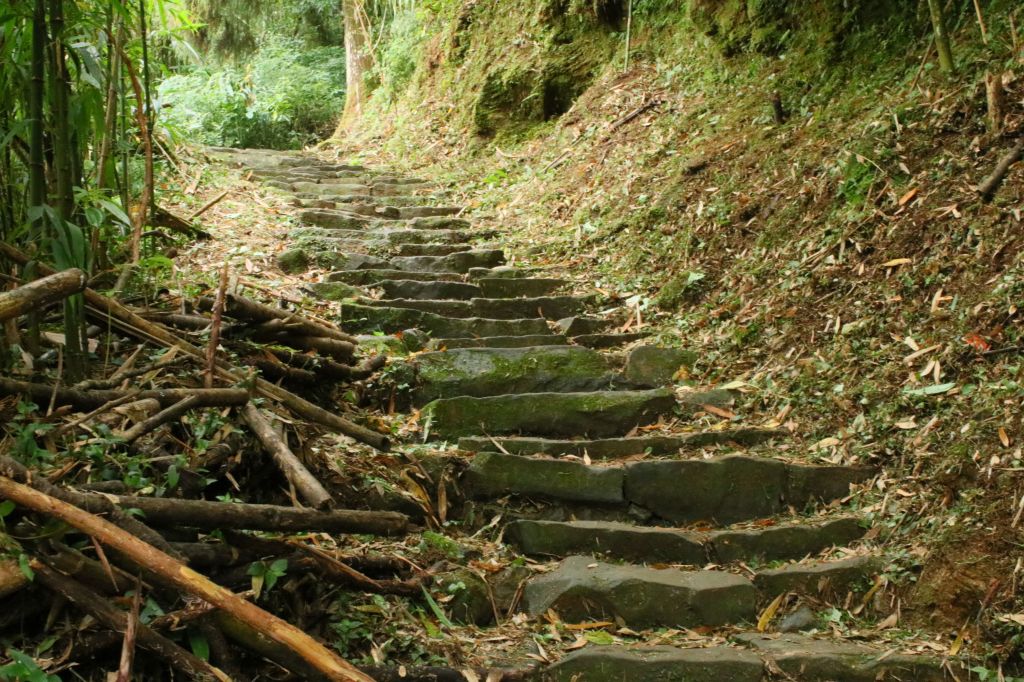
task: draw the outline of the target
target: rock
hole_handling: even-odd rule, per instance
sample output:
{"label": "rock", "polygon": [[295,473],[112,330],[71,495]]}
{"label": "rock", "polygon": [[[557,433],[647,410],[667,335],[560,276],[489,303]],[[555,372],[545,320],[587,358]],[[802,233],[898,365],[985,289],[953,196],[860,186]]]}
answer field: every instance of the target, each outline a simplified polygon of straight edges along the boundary
{"label": "rock", "polygon": [[409,227],[413,229],[422,230],[430,230],[449,229],[464,230],[470,228],[471,224],[468,220],[447,216],[438,216],[436,217],[420,217],[409,221]]}
{"label": "rock", "polygon": [[567,436],[578,435],[607,436],[625,433],[637,426],[653,423],[661,416],[671,414],[676,404],[674,393],[668,390],[647,391],[612,391],[577,393],[538,393],[476,398],[462,397],[435,400],[424,407],[421,413],[421,423],[429,424],[430,433],[436,437],[447,438],[481,434],[500,435],[524,432],[544,436]]}
{"label": "rock", "polygon": [[[527,455],[532,454],[567,455],[581,456],[585,453],[593,459],[604,459],[619,458],[642,454],[658,455],[674,455],[684,450],[731,443],[747,446],[755,445],[786,434],[776,430],[752,428],[740,428],[717,431],[707,431],[671,436],[646,436],[592,440],[584,439],[564,440],[530,437],[508,437],[495,439],[504,449],[513,454]],[[459,440],[459,448],[468,451],[478,451],[489,450],[495,447],[491,439],[487,437],[464,437]]]}
{"label": "rock", "polygon": [[480,337],[434,339],[429,346],[433,350],[469,348],[519,348],[541,346],[564,346],[569,344],[564,336],[546,335],[526,335],[522,336]]}
{"label": "rock", "polygon": [[399,218],[405,220],[436,217],[445,217],[457,215],[463,211],[462,207],[422,206],[413,206],[400,209]]}
{"label": "rock", "polygon": [[623,501],[623,473],[621,469],[586,466],[580,463],[556,460],[534,459],[495,453],[480,453],[473,459],[462,480],[468,497],[478,499],[487,499],[510,494],[533,496],[570,501],[615,504]]}
{"label": "rock", "polygon": [[[723,524],[782,513],[791,505],[799,509],[815,499],[833,500],[840,486],[813,476],[803,476],[805,467],[776,460],[735,455],[728,455],[705,460],[638,462],[627,465],[626,494],[629,501],[650,510],[659,517],[675,522],[712,521]],[[838,467],[832,473],[847,481],[863,479],[868,473],[862,469]],[[815,487],[807,482],[812,479],[822,485]]]}
{"label": "rock", "polygon": [[752,584],[744,578],[730,573],[715,571],[682,571],[674,569],[658,570],[632,565],[614,565],[594,561],[591,557],[578,556],[566,559],[556,569],[529,582],[524,591],[524,606],[527,613],[537,616],[553,608],[565,622],[578,622],[592,618],[619,619],[632,628],[716,626],[750,619],[755,616],[758,596]]}
{"label": "rock", "polygon": [[866,531],[857,518],[845,517],[820,523],[787,524],[757,529],[719,531],[710,533],[708,537],[712,556],[719,562],[760,560],[765,561],[799,559],[809,555],[813,555],[834,546],[842,547],[862,537]]}
{"label": "rock", "polygon": [[599,318],[573,317],[568,317],[557,320],[556,325],[563,334],[570,337],[575,337],[580,335],[595,334],[602,332],[613,324],[607,320]]}
{"label": "rock", "polygon": [[430,341],[429,335],[421,330],[415,329],[407,329],[400,332],[405,349],[409,352],[418,352],[423,350]]}
{"label": "rock", "polygon": [[497,266],[495,267],[483,267],[471,268],[468,273],[470,280],[476,281],[483,278],[496,278],[511,279],[529,277],[536,273],[536,269],[510,266]]}
{"label": "rock", "polygon": [[276,257],[276,261],[279,269],[288,274],[299,274],[304,272],[309,269],[311,262],[310,258],[306,250],[299,248],[293,248],[280,253]]}
{"label": "rock", "polygon": [[[366,254],[356,253],[333,253],[332,264],[337,270],[362,270],[384,268],[388,267],[389,263],[386,259]],[[333,279],[328,281],[339,281]],[[350,281],[349,284],[356,284]]]}
{"label": "rock", "polygon": [[398,246],[398,256],[404,257],[409,256],[444,256],[459,252],[473,250],[473,245],[462,243],[427,243],[425,244],[402,244]]}
{"label": "rock", "polygon": [[298,216],[299,220],[305,223],[333,229],[362,229],[368,226],[372,219],[342,211],[327,209],[308,209],[300,212]]}
{"label": "rock", "polygon": [[332,301],[340,301],[357,297],[363,293],[360,289],[340,282],[319,282],[308,285],[310,290],[319,298]]}
{"label": "rock", "polygon": [[571,340],[574,344],[597,349],[604,349],[613,348],[647,338],[650,333],[644,332],[618,334],[612,333],[585,334],[573,336]]}
{"label": "rock", "polygon": [[640,647],[612,646],[588,647],[572,652],[540,673],[539,678],[544,682],[761,682],[764,664],[756,654],[740,649],[724,647],[684,649],[670,646]]}
{"label": "rock", "polygon": [[841,595],[860,586],[867,587],[866,582],[878,569],[878,562],[873,556],[859,556],[841,560],[790,564],[780,568],[757,571],[753,582],[761,592],[771,598],[785,592],[800,592],[817,595],[830,596]]}
{"label": "rock", "polygon": [[795,611],[785,616],[780,622],[777,628],[779,632],[785,633],[796,632],[811,629],[817,625],[817,617],[814,611],[806,606],[802,606]]}
{"label": "rock", "polygon": [[[884,649],[846,642],[825,640],[792,634],[771,636],[754,633],[745,633],[734,637],[733,640],[770,658],[784,673],[801,682],[874,682],[878,680],[912,680],[916,682],[930,682],[950,679],[943,669],[942,659],[926,656],[894,654]],[[961,673],[962,667],[953,661],[954,670]]]}
{"label": "rock", "polygon": [[445,605],[452,620],[462,623],[483,626],[494,623],[494,611],[487,582],[470,569],[461,568],[435,576],[435,584],[443,591],[454,597]]}
{"label": "rock", "polygon": [[551,333],[544,319],[540,318],[517,320],[498,320],[478,318],[450,318],[431,313],[404,308],[364,306],[345,302],[342,306],[341,323],[346,332],[374,332],[395,333],[408,328],[417,328],[425,331],[435,338],[481,336],[542,335]]}
{"label": "rock", "polygon": [[360,353],[364,355],[367,350],[374,354],[399,355],[404,355],[407,351],[404,343],[404,339],[400,339],[393,335],[358,335],[356,338],[358,342]]}
{"label": "rock", "polygon": [[395,257],[391,262],[393,268],[409,272],[447,272],[466,273],[472,267],[492,267],[504,262],[505,256],[503,250],[470,250],[443,256],[425,256]]}
{"label": "rock", "polygon": [[655,387],[667,385],[674,382],[674,378],[679,369],[684,366],[692,368],[696,360],[695,353],[678,349],[653,346],[641,346],[628,352],[624,373],[627,380],[639,387]]}
{"label": "rock", "polygon": [[385,297],[389,299],[445,300],[468,300],[479,296],[482,290],[477,286],[461,282],[439,281],[390,280],[386,280],[376,285],[384,290]]}
{"label": "rock", "polygon": [[603,554],[619,559],[634,561],[703,565],[707,560],[705,549],[699,537],[679,530],[639,526],[616,522],[584,521],[561,522],[520,519],[506,525],[505,538],[526,555],[564,556],[585,553],[598,555]]}
{"label": "rock", "polygon": [[486,298],[537,297],[545,296],[569,284],[567,280],[547,278],[517,278],[485,277],[474,280],[481,289]]}
{"label": "rock", "polygon": [[522,348],[486,348],[452,349],[445,352],[426,353],[415,358],[418,377],[413,393],[414,403],[421,405],[438,398],[461,396],[478,397],[517,393],[588,391],[611,387],[615,382],[615,375],[609,369],[603,357],[592,350],[572,347],[546,346]]}

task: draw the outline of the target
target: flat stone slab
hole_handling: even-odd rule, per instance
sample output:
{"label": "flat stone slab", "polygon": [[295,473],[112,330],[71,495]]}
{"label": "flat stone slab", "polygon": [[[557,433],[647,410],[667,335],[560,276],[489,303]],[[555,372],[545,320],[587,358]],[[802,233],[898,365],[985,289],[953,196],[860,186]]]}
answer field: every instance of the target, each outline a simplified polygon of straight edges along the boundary
{"label": "flat stone slab", "polygon": [[534,616],[553,608],[565,622],[576,622],[592,618],[618,618],[631,627],[680,627],[715,626],[746,621],[756,617],[758,594],[753,585],[743,577],[721,571],[685,571],[674,569],[658,570],[632,565],[616,565],[593,561],[591,557],[578,556],[565,559],[555,570],[528,581],[523,594],[524,610]]}
{"label": "flat stone slab", "polygon": [[518,278],[533,277],[538,275],[538,270],[535,268],[512,266],[497,266],[489,268],[474,268],[469,271],[468,275],[471,280],[477,280],[483,278],[502,278],[511,279]]}
{"label": "flat stone slab", "polygon": [[413,273],[385,268],[373,268],[375,269],[352,270],[339,270],[329,273],[327,281],[335,281],[364,286],[372,285],[387,281],[401,280],[406,281],[412,280],[419,281],[461,281],[463,276],[458,273]]}
{"label": "flat stone slab", "polygon": [[493,319],[557,318],[569,311],[582,309],[591,300],[584,297],[564,296],[558,297],[524,298],[501,299],[475,298],[468,300],[431,300],[407,299],[364,300],[359,302],[364,305],[414,309],[455,318],[482,317]]}
{"label": "flat stone slab", "polygon": [[364,229],[372,223],[373,219],[344,211],[328,209],[308,209],[299,212],[298,218],[303,223],[334,229]]}
{"label": "flat stone slab", "polygon": [[[939,658],[921,655],[893,654],[888,650],[850,642],[813,638],[796,634],[766,635],[755,633],[744,633],[733,637],[733,641],[752,650],[773,663],[792,678],[804,682],[874,682],[878,680],[905,680],[917,682],[945,681],[952,679],[943,669],[943,661]],[[963,667],[953,660],[954,670]],[[972,679],[969,674],[964,679]]]}
{"label": "flat stone slab", "polygon": [[696,361],[696,353],[679,349],[646,345],[635,348],[628,352],[624,372],[625,377],[633,384],[639,387],[654,387],[672,384],[678,371],[682,367],[692,368]]}
{"label": "flat stone slab", "polygon": [[764,664],[759,656],[753,652],[737,648],[723,647],[685,649],[668,646],[642,647],[610,646],[590,646],[571,653],[539,673],[538,678],[544,682],[761,682]]}
{"label": "flat stone slab", "polygon": [[433,244],[437,243],[454,244],[461,244],[478,238],[482,239],[495,237],[494,231],[484,230],[426,230],[382,228],[366,231],[367,237],[381,239],[395,246],[406,244]]}
{"label": "flat stone slab", "polygon": [[605,331],[614,324],[612,321],[601,318],[597,318],[576,316],[560,319],[556,323],[561,332],[567,336],[572,337],[577,337],[581,335],[597,334]]}
{"label": "flat stone slab", "polygon": [[521,519],[511,522],[506,528],[506,538],[526,554],[557,556],[588,553],[633,561],[702,565],[711,561],[722,563],[757,560],[764,561],[796,559],[815,554],[834,546],[843,546],[863,536],[865,530],[855,518],[845,517],[820,523],[786,524],[769,528],[697,532],[613,522],[577,521],[564,522]]}
{"label": "flat stone slab", "polygon": [[452,229],[461,230],[469,229],[471,224],[468,220],[447,216],[437,216],[433,217],[422,217],[413,219],[407,222],[410,229],[427,230]]}
{"label": "flat stone slab", "polygon": [[483,277],[474,280],[477,285],[481,287],[484,296],[491,298],[532,297],[546,296],[570,284],[568,280],[549,278],[517,278]]}
{"label": "flat stone slab", "polygon": [[613,348],[647,338],[650,334],[646,332],[639,332],[637,333],[607,334],[603,333],[576,335],[571,338],[572,343],[583,346],[598,349],[602,349]]}
{"label": "flat stone slab", "polygon": [[465,251],[444,256],[420,256],[396,257],[391,260],[391,267],[398,270],[409,272],[448,272],[467,273],[471,268],[480,267],[492,267],[504,263],[505,257],[503,250],[475,250]]}
{"label": "flat stone slab", "polygon": [[864,480],[871,472],[866,469],[837,466],[805,466],[764,458],[730,455],[706,460],[655,461],[630,463],[627,467],[626,493],[629,501],[651,511],[661,518],[678,523],[704,520],[724,524],[783,513],[791,506],[799,509],[816,500],[832,500],[848,494],[850,484]]}
{"label": "flat stone slab", "polygon": [[847,591],[861,587],[867,588],[867,582],[879,568],[877,558],[870,556],[858,556],[841,560],[816,562],[798,563],[775,569],[758,571],[753,582],[761,592],[771,597],[786,592],[800,592],[827,596],[844,595]]}
{"label": "flat stone slab", "polygon": [[425,206],[413,206],[400,209],[398,218],[408,220],[421,218],[440,217],[454,216],[459,214],[463,211],[463,207]]}
{"label": "flat stone slab", "polygon": [[455,349],[418,355],[412,362],[416,372],[416,382],[412,390],[414,404],[421,405],[436,399],[463,396],[479,397],[521,393],[565,392],[594,391],[613,387],[617,382],[617,376],[609,367],[604,357],[592,350],[575,347],[548,346],[516,349],[502,348],[481,348]]}
{"label": "flat stone slab", "polygon": [[406,308],[376,307],[344,303],[341,312],[341,323],[345,331],[353,333],[380,331],[391,334],[417,327],[435,337],[497,336],[536,335],[552,334],[545,320],[540,318],[517,320],[500,320],[477,318],[450,318],[435,314]]}
{"label": "flat stone slab", "polygon": [[[643,454],[655,456],[675,455],[685,450],[730,443],[746,446],[756,445],[787,434],[777,430],[750,428],[739,428],[716,431],[707,431],[669,436],[645,436],[625,438],[566,440],[526,437],[508,437],[496,439],[509,453],[522,455],[535,454],[588,456],[594,459],[611,459]],[[495,449],[491,438],[466,437],[459,440],[459,448],[468,451],[479,451]]]}
{"label": "flat stone slab", "polygon": [[623,502],[623,473],[621,469],[591,467],[578,463],[556,460],[532,459],[495,453],[480,453],[473,460],[463,476],[462,481],[467,494],[473,499],[486,499],[512,494],[580,502],[614,504]]}
{"label": "flat stone slab", "polygon": [[469,348],[522,348],[540,346],[563,346],[569,344],[565,337],[556,335],[530,335],[526,336],[476,337],[435,339],[427,345],[430,350]]}
{"label": "flat stone slab", "polygon": [[612,391],[569,393],[536,393],[476,398],[462,397],[435,400],[423,408],[420,421],[429,423],[430,432],[436,437],[449,439],[463,436],[488,434],[495,435],[522,433],[546,436],[562,436],[584,434],[596,436],[608,436],[626,433],[636,426],[656,422],[660,416],[671,414],[676,405],[674,392],[664,389],[648,391]]}
{"label": "flat stone slab", "polygon": [[399,279],[401,280],[388,280],[377,283],[388,299],[451,300],[469,300],[480,296],[480,288],[472,284],[462,282],[442,281],[422,281]]}
{"label": "flat stone slab", "polygon": [[397,251],[397,255],[402,257],[411,256],[445,256],[460,252],[474,250],[474,245],[463,243],[421,243],[419,244],[399,244]]}

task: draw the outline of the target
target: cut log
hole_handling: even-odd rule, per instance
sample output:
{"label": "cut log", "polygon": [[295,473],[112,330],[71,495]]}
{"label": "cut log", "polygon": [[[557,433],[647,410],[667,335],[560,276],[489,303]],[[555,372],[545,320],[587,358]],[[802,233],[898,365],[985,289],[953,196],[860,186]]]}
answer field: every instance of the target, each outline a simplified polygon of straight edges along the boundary
{"label": "cut log", "polygon": [[29,581],[16,561],[1,560],[0,563],[0,600],[19,591],[28,585]]}
{"label": "cut log", "polygon": [[88,282],[86,274],[81,269],[69,269],[34,281],[10,291],[0,293],[0,322],[15,318],[33,311],[37,311],[48,305],[64,299],[74,294],[84,291]]}
{"label": "cut log", "polygon": [[[327,679],[349,682],[374,682],[303,631],[241,598],[169,556],[101,518],[0,475],[0,495],[23,507],[65,522],[102,543],[121,552],[160,577],[170,585],[206,601],[231,615],[276,643],[295,653]],[[107,602],[102,602],[110,608],[115,608]]]}
{"label": "cut log", "polygon": [[[86,289],[84,293],[87,303],[106,324],[111,323],[140,339],[156,341],[167,347],[176,347],[194,357],[202,359],[206,356],[201,350],[162,327],[148,321],[114,300],[108,298],[91,289]],[[390,446],[390,441],[386,435],[358,425],[325,410],[282,388],[262,379],[255,381],[257,392],[266,397],[276,400],[300,417],[321,424],[385,452]],[[30,260],[26,254],[4,242],[0,242],[0,255],[23,266]],[[218,361],[217,369],[220,376],[233,382],[247,381],[246,374],[222,361]],[[40,270],[47,274],[53,270],[39,263]]]}
{"label": "cut log", "polygon": [[41,404],[48,403],[54,395],[56,405],[69,404],[79,409],[96,409],[114,401],[130,396],[135,400],[156,399],[163,406],[168,406],[179,402],[187,398],[196,398],[194,407],[224,407],[245,405],[249,400],[249,393],[241,389],[169,389],[138,391],[99,390],[85,391],[63,388],[56,389],[52,386],[21,381],[0,377],[0,395],[24,395]]}
{"label": "cut log", "polygon": [[[66,598],[107,627],[119,633],[124,633],[128,628],[128,615],[116,607],[111,601],[97,594],[80,583],[39,561],[34,561],[32,567],[40,583],[55,593]],[[183,649],[147,626],[135,624],[139,644],[162,658],[174,669],[195,680],[207,680],[214,679],[231,682],[226,674]],[[32,491],[36,495],[42,494]]]}
{"label": "cut log", "polygon": [[249,403],[241,411],[242,417],[255,434],[274,462],[302,498],[313,507],[321,510],[330,508],[333,503],[332,497],[291,450],[286,443],[275,431],[260,409]]}

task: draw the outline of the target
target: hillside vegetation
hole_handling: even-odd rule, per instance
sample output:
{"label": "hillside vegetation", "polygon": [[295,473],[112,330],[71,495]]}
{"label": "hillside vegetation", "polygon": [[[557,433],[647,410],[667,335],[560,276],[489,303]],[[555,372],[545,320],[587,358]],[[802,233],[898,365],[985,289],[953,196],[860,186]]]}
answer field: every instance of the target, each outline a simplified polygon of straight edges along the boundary
{"label": "hillside vegetation", "polygon": [[[573,264],[637,310],[636,320],[657,330],[662,342],[694,350],[699,359],[689,379],[700,386],[742,381],[759,413],[744,418],[784,426],[794,434],[793,448],[816,460],[879,465],[874,492],[857,503],[874,517],[891,560],[888,572],[905,615],[900,627],[944,629],[986,642],[1005,660],[1017,648],[1022,627],[1004,614],[1018,612],[1022,424],[1020,344],[1022,170],[1012,171],[992,203],[981,202],[975,189],[1012,145],[1024,121],[1020,12],[1012,2],[978,3],[955,3],[949,19],[957,71],[949,76],[938,70],[925,3],[819,1],[810,3],[721,0],[631,3],[613,0],[472,1],[422,8],[382,47],[385,88],[377,91],[370,111],[339,147],[442,176],[503,233],[520,261]],[[988,118],[984,74],[1003,78],[1008,114],[997,130]]]}

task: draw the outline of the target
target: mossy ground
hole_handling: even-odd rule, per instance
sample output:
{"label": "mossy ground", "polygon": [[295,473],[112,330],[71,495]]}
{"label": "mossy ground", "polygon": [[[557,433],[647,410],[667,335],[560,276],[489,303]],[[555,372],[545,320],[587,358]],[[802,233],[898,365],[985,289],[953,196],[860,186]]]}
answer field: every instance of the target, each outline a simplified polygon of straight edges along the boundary
{"label": "mossy ground", "polygon": [[[973,7],[956,10],[950,21],[960,73],[946,78],[933,62],[926,13],[915,5],[891,14],[891,3],[864,3],[860,14],[836,13],[840,3],[822,2],[795,19],[772,2],[692,2],[710,13],[638,8],[633,25],[630,68],[624,71],[622,33],[581,20],[577,46],[604,66],[563,114],[549,118],[506,111],[509,121],[483,132],[477,124],[487,78],[559,64],[552,51],[558,22],[513,2],[500,12],[483,2],[451,22],[429,45],[409,91],[378,118],[384,145],[352,138],[350,147],[451,181],[452,191],[503,230],[513,253],[540,246],[538,261],[565,264],[639,305],[661,341],[701,350],[691,378],[706,385],[742,379],[754,400],[748,419],[765,419],[792,431],[792,449],[815,461],[873,463],[883,468],[874,490],[854,504],[877,523],[876,539],[890,550],[888,594],[905,605],[902,627],[957,633],[965,623],[950,605],[967,600],[975,611],[963,632],[1001,660],[1013,660],[1024,630],[999,616],[1022,610],[1010,579],[1020,571],[1012,552],[990,551],[1020,534],[1012,523],[1021,491],[1020,302],[1024,289],[1020,235],[1024,174],[1012,171],[994,203],[982,204],[973,189],[1010,144],[986,129],[983,71],[1003,69],[1011,103],[1005,130],[1016,131],[1022,123],[1020,12],[1008,1],[981,2],[987,42],[983,42]],[[777,92],[785,120],[775,120],[772,101]],[[963,559],[974,552],[990,558],[984,562]]]}

